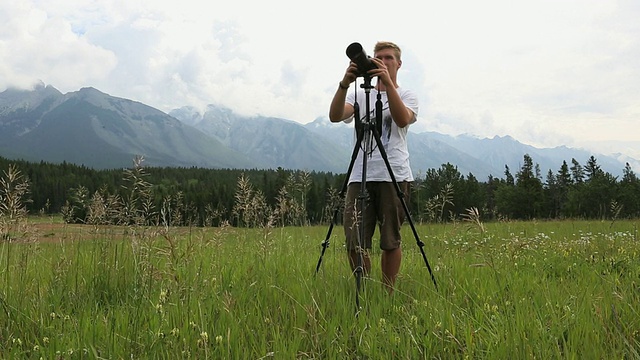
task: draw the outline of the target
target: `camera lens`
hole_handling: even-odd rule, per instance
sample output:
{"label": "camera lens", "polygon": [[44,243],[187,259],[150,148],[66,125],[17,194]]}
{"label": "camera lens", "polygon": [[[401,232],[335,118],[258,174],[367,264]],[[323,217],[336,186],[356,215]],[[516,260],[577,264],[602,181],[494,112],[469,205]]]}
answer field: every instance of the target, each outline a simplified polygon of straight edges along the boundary
{"label": "camera lens", "polygon": [[360,43],[354,42],[347,47],[346,52],[347,56],[357,65],[360,76],[365,76],[368,71],[377,67],[366,53]]}

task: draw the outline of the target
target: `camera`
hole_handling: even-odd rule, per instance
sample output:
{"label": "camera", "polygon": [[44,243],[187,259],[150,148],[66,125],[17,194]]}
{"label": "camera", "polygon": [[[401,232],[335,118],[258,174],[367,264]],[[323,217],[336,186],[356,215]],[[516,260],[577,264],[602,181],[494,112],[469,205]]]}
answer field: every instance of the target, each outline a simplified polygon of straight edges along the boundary
{"label": "camera", "polygon": [[378,67],[375,64],[371,59],[366,53],[360,43],[354,42],[347,47],[346,51],[346,55],[357,65],[358,71],[358,76],[367,76],[367,72]]}

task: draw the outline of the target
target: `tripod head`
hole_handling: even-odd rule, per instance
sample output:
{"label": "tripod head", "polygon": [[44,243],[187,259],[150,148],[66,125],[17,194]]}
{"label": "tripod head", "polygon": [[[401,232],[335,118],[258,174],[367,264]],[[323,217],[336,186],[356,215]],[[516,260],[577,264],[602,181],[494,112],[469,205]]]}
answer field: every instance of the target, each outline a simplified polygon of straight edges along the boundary
{"label": "tripod head", "polygon": [[371,117],[370,104],[370,93],[373,88],[371,84],[372,76],[365,75],[363,76],[364,82],[360,86],[365,92],[366,115],[363,117],[360,116],[360,110],[357,100],[354,104],[354,108],[355,126],[358,133],[362,131],[376,130],[376,135],[380,136],[382,132],[382,106],[381,93],[377,92],[375,107],[375,117]]}
{"label": "tripod head", "polygon": [[382,128],[382,106],[380,93],[378,92],[375,110],[375,119],[372,120],[370,108],[370,92],[373,87],[371,83],[372,78],[368,73],[369,70],[376,69],[376,65],[366,53],[360,43],[354,42],[349,45],[346,50],[346,54],[352,62],[356,64],[358,70],[357,77],[363,77],[364,81],[360,88],[364,89],[366,97],[366,114],[364,118],[360,116],[358,103],[354,103],[354,113],[356,121],[356,129],[358,132],[369,129],[376,129],[378,135],[381,134]]}

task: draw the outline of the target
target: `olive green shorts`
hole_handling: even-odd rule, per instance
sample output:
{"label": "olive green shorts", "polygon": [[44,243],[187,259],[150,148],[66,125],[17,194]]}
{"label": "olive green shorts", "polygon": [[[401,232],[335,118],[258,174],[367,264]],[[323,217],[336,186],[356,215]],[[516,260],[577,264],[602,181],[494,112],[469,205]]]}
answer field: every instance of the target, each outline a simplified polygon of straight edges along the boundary
{"label": "olive green shorts", "polygon": [[[366,182],[366,199],[364,212],[360,212],[361,205],[360,198],[361,183],[352,183],[348,185],[345,202],[345,209],[343,219],[347,250],[354,250],[358,248],[372,249],[372,239],[377,223],[380,233],[380,249],[385,250],[391,250],[400,247],[401,239],[400,230],[406,216],[402,203],[392,182]],[[404,196],[405,204],[409,203],[411,187],[411,182],[397,182]],[[359,224],[364,224],[364,239],[359,242],[360,236]]]}

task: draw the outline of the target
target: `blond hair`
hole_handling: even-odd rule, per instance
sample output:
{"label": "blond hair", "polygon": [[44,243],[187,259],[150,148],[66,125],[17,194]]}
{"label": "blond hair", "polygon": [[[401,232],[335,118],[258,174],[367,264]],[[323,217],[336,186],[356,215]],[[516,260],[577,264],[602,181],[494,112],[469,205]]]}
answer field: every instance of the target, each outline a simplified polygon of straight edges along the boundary
{"label": "blond hair", "polygon": [[401,59],[401,50],[399,46],[392,42],[386,41],[380,41],[378,42],[377,42],[374,48],[374,57],[377,52],[378,52],[385,49],[392,49],[394,52],[397,60],[400,61]]}

